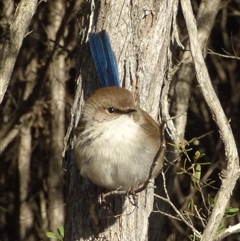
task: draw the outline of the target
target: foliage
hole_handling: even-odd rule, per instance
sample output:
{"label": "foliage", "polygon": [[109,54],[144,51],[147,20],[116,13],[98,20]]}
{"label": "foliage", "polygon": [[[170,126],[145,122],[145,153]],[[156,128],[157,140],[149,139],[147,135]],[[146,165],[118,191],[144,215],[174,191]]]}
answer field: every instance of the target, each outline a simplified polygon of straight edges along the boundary
{"label": "foliage", "polygon": [[[58,109],[51,106],[53,96],[51,92],[52,81],[49,73],[58,74],[55,66],[50,64],[60,56],[64,56],[64,96],[59,93],[59,98],[64,101],[63,113],[64,111],[65,132],[69,122],[69,118],[74,95],[76,67],[78,60],[76,58],[80,43],[78,41],[80,29],[84,28],[88,19],[83,19],[84,13],[91,8],[89,1],[65,0],[65,10],[60,11],[59,18],[53,19],[51,14],[57,12],[51,6],[55,1],[40,1],[36,12],[24,40],[6,93],[3,102],[0,107],[0,196],[0,236],[2,241],[19,240],[46,240],[46,230],[50,230],[50,221],[54,221],[49,215],[49,193],[52,187],[59,194],[64,193],[64,185],[59,184],[61,170],[50,169],[50,156],[54,153],[58,154],[57,162],[61,164],[61,152],[51,147],[54,139],[52,135],[52,128],[59,124],[53,122],[53,110]],[[226,163],[222,141],[207,105],[197,84],[193,83],[191,87],[191,97],[188,106],[187,124],[184,138],[191,141],[183,141],[178,145],[173,145],[182,153],[180,165],[175,163],[178,168],[178,174],[174,183],[171,199],[177,208],[196,228],[202,232],[217,198],[216,194],[222,181],[219,177],[220,170],[224,169]],[[240,76],[240,44],[240,21],[239,14],[240,4],[238,0],[223,1],[206,49],[206,62],[213,85],[232,128],[238,147],[240,138],[239,120],[240,86],[239,82]],[[0,3],[0,50],[9,38],[9,30],[19,1],[7,0]],[[239,196],[240,188],[239,183],[233,192],[229,205],[225,213],[223,223],[218,227],[218,232],[222,232],[226,227],[240,222],[239,205]],[[181,222],[176,223],[168,220],[164,229],[166,240],[174,235],[176,241],[185,241],[189,238],[197,240],[191,229]],[[177,17],[179,36],[184,47],[187,40],[187,32],[180,8]],[[178,65],[184,52],[190,50],[178,48],[177,44],[172,43],[171,50],[173,54],[173,65]],[[174,117],[174,90],[176,86],[176,74],[171,81],[172,88],[169,94],[170,111]],[[63,229],[59,225],[57,233],[47,232],[48,237],[63,240]],[[54,25],[58,20],[61,24],[56,32],[48,31],[49,26]],[[200,1],[193,0],[191,4],[197,14]],[[142,21],[147,21],[150,26],[152,17],[143,16]],[[51,187],[51,182],[57,174],[57,186]],[[154,15],[154,9],[149,11]],[[131,75],[131,81],[136,81]],[[63,205],[63,198],[59,205]],[[25,227],[25,234],[21,231]],[[22,155],[25,149],[26,156]],[[235,239],[226,238],[227,241]]]}
{"label": "foliage", "polygon": [[[203,229],[206,225],[212,209],[216,206],[215,205],[218,195],[216,195],[213,197],[204,189],[208,188],[217,189],[214,185],[215,181],[211,180],[206,181],[202,180],[202,167],[208,165],[212,164],[209,162],[204,162],[205,153],[201,153],[200,151],[196,151],[192,157],[189,156],[192,150],[191,145],[198,138],[194,138],[190,141],[182,140],[178,145],[170,143],[169,144],[179,150],[180,156],[180,162],[177,168],[181,170],[176,173],[179,175],[186,175],[190,176],[190,183],[189,187],[191,187],[196,191],[200,193],[201,195],[202,202],[195,203],[194,199],[196,194],[188,201],[186,209],[182,211],[182,215],[178,215],[182,220],[183,216],[188,222],[190,228],[192,223],[196,223],[195,219],[199,220],[202,225]],[[240,209],[236,207],[227,207],[225,211],[224,218],[217,230],[217,234],[219,234],[225,230],[224,222],[226,218],[230,218],[236,216]],[[188,235],[189,239],[197,241],[201,239],[193,232],[193,234]],[[206,196],[204,193],[207,193],[207,198]]]}
{"label": "foliage", "polygon": [[47,232],[46,234],[49,239],[56,239],[62,241],[64,240],[64,229],[62,225],[59,225],[57,228],[58,233],[51,232]]}

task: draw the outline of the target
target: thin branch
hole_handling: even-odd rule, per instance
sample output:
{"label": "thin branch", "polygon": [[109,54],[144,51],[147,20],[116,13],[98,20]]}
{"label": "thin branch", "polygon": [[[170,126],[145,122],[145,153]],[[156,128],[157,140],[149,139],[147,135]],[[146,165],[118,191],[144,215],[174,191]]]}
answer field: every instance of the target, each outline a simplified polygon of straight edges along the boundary
{"label": "thin branch", "polygon": [[227,167],[227,174],[226,179],[223,179],[221,188],[218,194],[218,198],[215,206],[209,219],[205,230],[203,234],[202,241],[212,241],[216,234],[217,229],[221,221],[225,211],[225,209],[229,200],[237,179],[238,179],[240,175],[239,162],[238,154],[235,141],[228,121],[223,111],[220,103],[213,88],[202,54],[200,44],[199,44],[197,28],[195,19],[193,13],[190,0],[181,0],[181,2],[183,13],[186,23],[190,40],[190,46],[191,52],[195,67],[197,78],[205,99],[212,113],[213,118],[217,124],[219,128],[221,136],[223,140],[225,146],[225,150],[226,160],[228,160]]}
{"label": "thin branch", "polygon": [[6,39],[0,54],[0,103],[2,102],[3,98],[8,86],[12,73],[18,54],[24,38],[33,15],[34,15],[36,10],[38,1],[36,0],[22,0],[19,4],[16,10],[13,21],[10,27],[8,38]]}
{"label": "thin branch", "polygon": [[179,47],[182,47],[180,48],[185,49],[180,40],[178,32],[178,28],[176,19],[177,17],[178,10],[179,0],[175,0],[174,4],[173,5],[173,20],[172,27],[173,25],[172,41],[175,39]]}
{"label": "thin branch", "polygon": [[212,240],[214,241],[219,241],[228,236],[236,233],[240,233],[240,222],[239,224],[232,226],[231,226],[218,235],[217,235],[215,239]]}
{"label": "thin branch", "polygon": [[19,131],[19,126],[17,126],[11,130],[7,135],[5,138],[1,139],[0,146],[0,154],[2,154],[5,149],[9,144],[10,143],[12,142],[14,138],[18,135]]}
{"label": "thin branch", "polygon": [[191,228],[194,234],[199,238],[201,238],[201,235],[195,228],[190,222],[189,224],[189,220],[187,220],[184,216],[178,209],[171,201],[169,196],[168,193],[166,185],[166,181],[164,172],[162,170],[163,184],[164,189],[166,196],[166,198],[163,197],[156,194],[153,195],[158,198],[159,198],[164,201],[170,204],[170,205],[177,214],[186,225]]}
{"label": "thin branch", "polygon": [[[192,93],[191,89],[192,87],[192,83],[195,78],[195,74],[194,69],[193,62],[190,51],[184,51],[183,54],[182,59],[184,62],[181,67],[178,73],[177,77],[177,81],[175,85],[175,97],[176,99],[174,104],[175,114],[177,115],[180,113],[187,112],[189,104],[189,98]],[[201,1],[198,11],[197,16],[197,22],[198,30],[197,35],[202,51],[206,49],[207,42],[215,22],[215,19],[218,12],[219,6],[221,2],[220,0],[213,0],[209,1]],[[178,133],[184,136],[187,120],[187,115],[184,115],[179,118],[175,120],[175,126]],[[185,47],[185,50],[189,50],[189,43],[188,41]]]}
{"label": "thin branch", "polygon": [[[172,69],[171,69],[171,64],[170,62],[168,68],[172,70],[168,73],[167,74],[166,78],[165,78],[163,87],[160,101],[159,105],[160,105],[161,114],[162,118],[162,122],[165,122],[167,125],[167,129],[166,129],[169,136],[175,143],[178,143],[180,141],[180,137],[179,136],[172,120],[169,114],[169,110],[168,95],[170,87],[170,84],[173,76],[179,68],[182,63],[182,62],[176,66]],[[175,159],[173,158],[172,158],[170,159]]]}
{"label": "thin branch", "polygon": [[157,211],[153,211],[153,213],[159,213],[170,218],[170,219],[174,219],[178,221],[183,221],[181,219],[176,217],[172,215],[162,211],[157,207],[159,209]]}
{"label": "thin branch", "polygon": [[196,205],[194,205],[194,209],[196,213],[197,218],[201,221],[203,227],[205,228],[206,227],[205,220],[206,219],[202,218],[198,210]]}
{"label": "thin branch", "polygon": [[208,49],[207,54],[209,54],[219,56],[225,58],[235,59],[240,60],[240,57],[235,56],[231,55],[230,54],[226,52],[228,54],[226,55],[222,54],[212,51],[214,50]]}

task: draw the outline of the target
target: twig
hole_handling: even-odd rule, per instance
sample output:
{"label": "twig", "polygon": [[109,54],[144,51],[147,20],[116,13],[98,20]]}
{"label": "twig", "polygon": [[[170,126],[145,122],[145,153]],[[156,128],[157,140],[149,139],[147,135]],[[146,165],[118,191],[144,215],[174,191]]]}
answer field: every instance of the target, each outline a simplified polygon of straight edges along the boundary
{"label": "twig", "polygon": [[178,8],[179,2],[179,0],[175,0],[174,4],[173,5],[173,22],[172,27],[173,25],[172,42],[175,39],[179,47],[182,47],[180,48],[185,49],[181,42],[179,38],[178,29],[177,22],[176,20],[179,7]]}
{"label": "twig", "polygon": [[1,140],[0,145],[0,154],[3,153],[3,152],[10,142],[12,142],[13,139],[18,135],[20,127],[19,129],[19,126],[17,126],[11,130],[7,135],[6,137]]}
{"label": "twig", "polygon": [[205,221],[204,223],[205,219],[203,218],[202,218],[198,210],[196,205],[194,205],[194,209],[197,215],[197,217],[201,222],[203,227],[205,228],[206,226]]}
{"label": "twig", "polygon": [[166,181],[164,172],[162,170],[163,184],[164,189],[166,197],[166,198],[163,197],[156,194],[153,195],[157,197],[158,198],[159,198],[164,201],[170,204],[173,209],[185,224],[192,229],[193,233],[199,238],[201,238],[201,234],[196,230],[194,226],[190,223],[189,222],[177,208],[171,201],[169,196],[168,193],[166,185]]}
{"label": "twig", "polygon": [[159,209],[156,211],[151,211],[154,213],[159,213],[170,218],[170,219],[174,219],[178,221],[183,221],[181,219],[174,216],[170,214],[166,213],[162,211],[157,207]]}
{"label": "twig", "polygon": [[209,54],[219,56],[225,58],[235,59],[240,60],[240,57],[235,56],[231,55],[228,53],[228,55],[221,54],[213,51],[210,49],[208,49],[207,54]]}
{"label": "twig", "polygon": [[[178,66],[174,68],[171,72],[167,74],[167,78],[165,78],[161,96],[160,103],[159,102],[162,118],[164,123],[165,122],[167,126],[167,128],[166,129],[169,136],[175,143],[178,143],[180,139],[180,138],[175,127],[173,122],[169,114],[169,110],[168,95],[171,81],[173,76],[176,72],[180,66],[179,64]],[[171,64],[169,64],[169,69],[171,68]]]}

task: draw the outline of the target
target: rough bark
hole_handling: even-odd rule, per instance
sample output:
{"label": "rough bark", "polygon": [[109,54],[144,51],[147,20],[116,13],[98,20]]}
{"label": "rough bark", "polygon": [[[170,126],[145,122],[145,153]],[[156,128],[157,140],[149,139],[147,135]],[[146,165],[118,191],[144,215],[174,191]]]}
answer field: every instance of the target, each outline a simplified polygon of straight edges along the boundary
{"label": "rough bark", "polygon": [[[133,91],[139,104],[157,119],[159,96],[160,102],[161,119],[167,120],[167,131],[171,138],[170,143],[181,138],[177,133],[186,133],[186,139],[199,137],[197,141],[188,145],[190,159],[196,150],[206,154],[200,161],[212,163],[208,166],[204,166],[201,171],[202,197],[197,189],[193,188],[189,180],[191,173],[179,175],[170,191],[175,190],[167,203],[175,204],[174,209],[165,210],[166,218],[161,213],[168,204],[159,202],[162,197],[155,195],[154,206],[156,212],[151,212],[152,204],[152,189],[141,193],[137,200],[138,208],[133,206],[127,198],[116,196],[107,198],[110,203],[101,205],[97,202],[98,193],[106,192],[80,177],[74,161],[70,162],[67,171],[68,184],[66,227],[66,240],[77,239],[85,240],[90,238],[114,240],[125,240],[127,235],[130,240],[189,240],[188,235],[195,233],[201,238],[209,218],[209,223],[204,233],[204,239],[223,240],[238,239],[240,212],[230,218],[221,218],[227,202],[229,207],[239,207],[240,183],[232,189],[238,174],[238,165],[232,160],[236,154],[229,124],[232,128],[238,147],[240,138],[239,119],[240,102],[239,61],[240,50],[239,45],[239,1],[222,1],[212,32],[211,27],[218,9],[219,0],[205,1],[192,0],[191,4],[197,21],[198,32],[191,28],[189,32],[193,43],[198,38],[199,44],[191,47],[186,45],[188,36],[181,8],[176,1],[159,0],[153,1],[109,1],[70,0],[62,1],[64,12],[59,11],[58,1],[38,1],[36,14],[32,19],[29,30],[25,23],[29,21],[28,8],[29,4],[36,4],[36,1],[27,1],[26,7],[21,7],[22,0],[5,0],[0,2],[0,42],[1,54],[6,54],[6,58],[0,58],[0,62],[4,64],[4,72],[0,71],[0,76],[7,74],[6,82],[0,82],[0,93],[5,95],[0,107],[0,239],[5,241],[20,240],[49,240],[46,236],[47,231],[56,232],[56,228],[62,221],[58,216],[64,205],[59,187],[62,173],[60,157],[64,127],[63,122],[68,123],[70,115],[77,113],[76,123],[85,99],[99,86],[96,72],[89,49],[87,38],[89,32],[106,28],[110,34],[110,38],[120,66],[119,70],[123,86]],[[225,132],[215,124],[201,90],[203,88],[208,103],[215,102],[206,82],[207,78],[198,58],[197,50],[206,40],[210,32],[209,49],[205,62],[208,68],[212,83],[228,119],[222,116],[221,111],[213,111],[215,120],[222,119],[227,128]],[[204,209],[203,201],[209,194],[213,199],[221,185],[219,173],[222,166],[227,167],[228,162],[227,177],[223,182],[217,205],[210,219],[206,214],[209,208]],[[201,86],[196,82],[194,63],[189,67],[188,62],[182,63],[182,68],[178,73],[171,63],[190,57],[194,54],[199,79],[203,78]],[[169,105],[177,94],[177,111],[173,116],[184,113],[189,103],[188,116],[181,116],[176,119],[169,115]],[[74,78],[77,59],[80,75],[77,81],[77,98],[70,113],[74,91]],[[178,165],[179,155],[168,149],[167,160],[174,160],[172,164],[182,168],[182,162]],[[217,235],[214,230],[218,225],[220,219],[226,229]],[[196,211],[188,216],[189,204],[193,199]],[[179,74],[178,90],[171,95],[177,77],[174,73]],[[229,157],[226,162],[221,136],[225,140],[227,153]],[[172,23],[171,40],[175,39],[170,48],[169,27]],[[166,176],[166,186],[174,178]],[[214,188],[204,185],[214,180]],[[157,181],[158,190],[162,183],[161,176]],[[181,46],[178,34],[185,49],[179,49],[177,45]],[[175,220],[182,215],[185,222]],[[182,79],[189,81],[187,87],[183,84]],[[69,130],[75,125],[73,118]],[[193,17],[187,24],[194,23]],[[5,93],[6,83],[10,83]],[[156,209],[156,201],[161,210]],[[165,227],[160,230],[165,219]],[[12,53],[10,47],[16,47]],[[206,138],[201,137],[210,132]],[[187,10],[192,10],[188,5]],[[176,122],[177,132],[174,126]]]}
{"label": "rough bark", "polygon": [[[119,72],[121,81],[123,86],[133,91],[137,101],[142,108],[146,110],[157,120],[159,112],[159,105],[160,95],[167,66],[172,16],[173,1],[151,1],[147,3],[144,1],[123,1],[101,1],[99,6],[94,5],[94,2],[91,3],[92,13],[84,17],[88,20],[81,33],[79,58],[80,56],[80,75],[78,81],[79,99],[83,98],[80,89],[82,85],[84,92],[84,98],[88,97],[95,89],[97,80],[87,41],[87,35],[90,31],[106,29],[109,33],[113,49],[114,49],[119,66]],[[108,206],[106,207],[97,203],[97,197],[102,190],[98,188],[86,179],[80,177],[74,161],[70,161],[67,170],[67,195],[65,229],[65,240],[86,240],[95,238],[97,240],[148,240],[148,219],[153,207],[153,188],[139,194],[137,198],[137,203],[138,207],[134,207],[126,197],[117,197],[110,198]],[[82,106],[82,101],[78,104]]]}
{"label": "rough bark", "polygon": [[[63,46],[64,43],[63,38],[63,33],[58,34],[65,14],[65,4],[61,1],[56,0],[49,3],[49,25],[47,26],[47,30],[49,42],[49,46],[53,52],[52,60],[49,66],[48,77],[50,82],[51,98],[51,102],[50,106],[51,112],[51,121],[50,136],[51,140],[50,145],[50,149],[48,177],[48,210],[49,230],[55,231],[58,226],[64,222],[64,209],[63,202],[64,204],[63,191],[63,177],[61,159],[61,153],[63,146],[63,142],[65,126],[65,88],[66,74],[65,63],[66,53],[56,46]],[[58,36],[62,36],[59,40]]]}
{"label": "rough bark", "polygon": [[5,93],[10,80],[15,63],[21,46],[31,20],[36,10],[37,6],[37,0],[30,1],[26,0],[22,0],[19,4],[15,13],[13,21],[10,27],[9,32],[8,38],[5,42],[0,55],[0,104],[2,101]]}

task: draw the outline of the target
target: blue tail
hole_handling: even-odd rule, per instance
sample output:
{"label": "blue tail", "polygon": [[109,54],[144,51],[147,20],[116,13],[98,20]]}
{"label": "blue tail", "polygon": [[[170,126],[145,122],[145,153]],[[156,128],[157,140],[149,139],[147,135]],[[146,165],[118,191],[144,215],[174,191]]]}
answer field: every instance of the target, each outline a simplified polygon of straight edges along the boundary
{"label": "blue tail", "polygon": [[106,30],[102,30],[101,32],[97,33],[90,33],[89,35],[89,39],[90,47],[91,51],[98,74],[102,87],[113,86],[120,86],[119,76],[118,72],[118,68],[116,58],[111,46],[108,34],[107,34]]}

